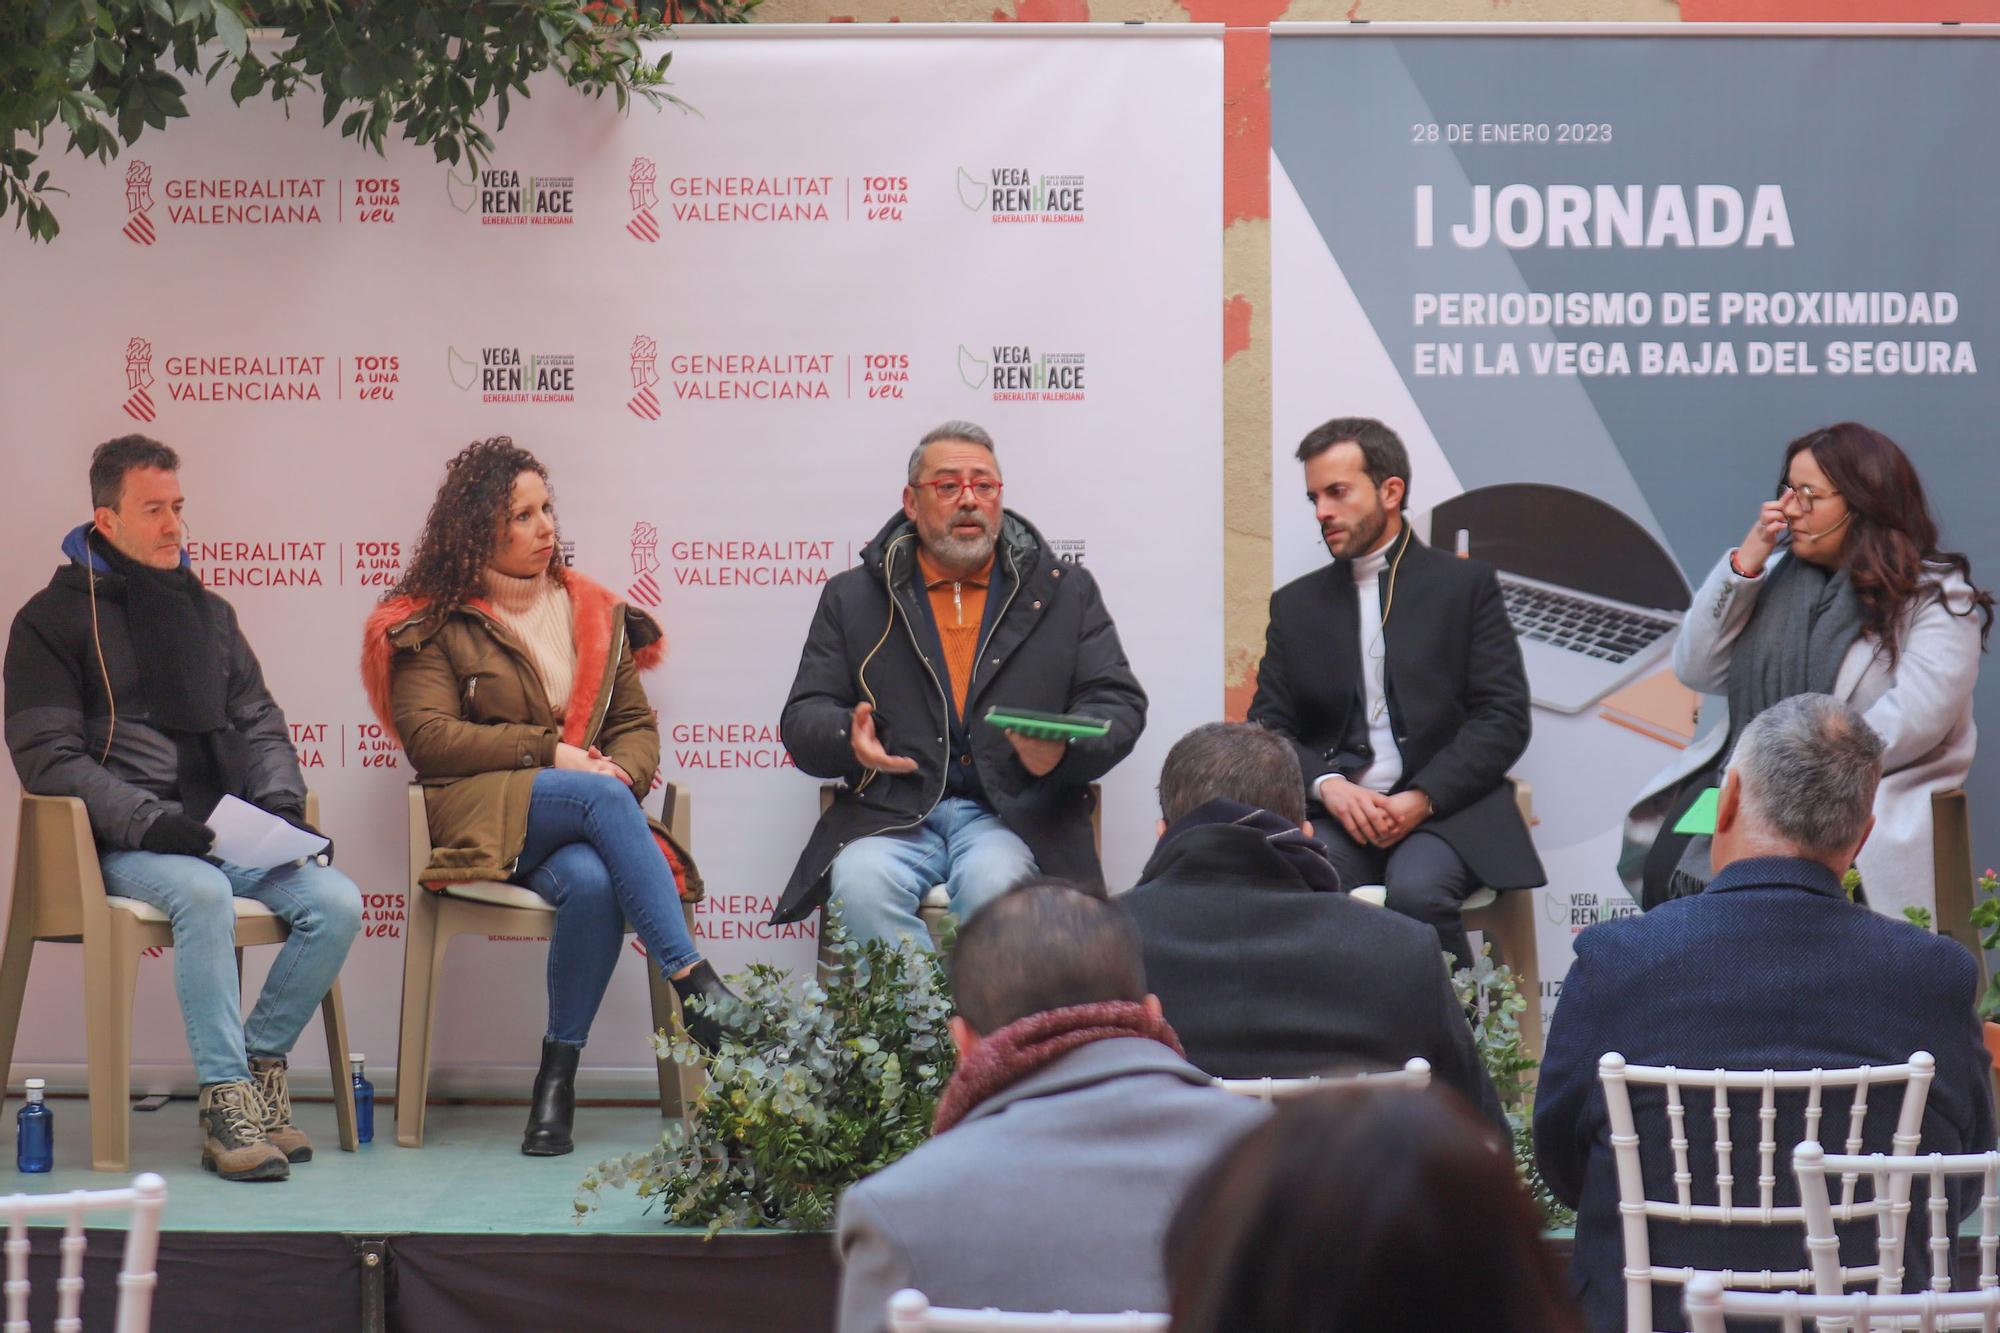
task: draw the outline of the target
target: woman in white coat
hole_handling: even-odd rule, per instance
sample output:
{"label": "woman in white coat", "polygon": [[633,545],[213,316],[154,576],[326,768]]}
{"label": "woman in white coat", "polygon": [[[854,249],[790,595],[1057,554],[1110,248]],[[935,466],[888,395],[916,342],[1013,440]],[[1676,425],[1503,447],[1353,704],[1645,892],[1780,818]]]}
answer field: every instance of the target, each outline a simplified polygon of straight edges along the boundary
{"label": "woman in white coat", "polygon": [[1880,433],[1850,421],[1813,432],[1788,444],[1776,498],[1762,505],[1745,539],[1714,566],[1686,613],[1674,654],[1675,675],[1691,689],[1727,698],[1727,714],[1650,785],[1628,817],[1621,873],[1645,907],[1699,890],[1709,879],[1707,838],[1672,834],[1672,826],[1705,788],[1717,785],[1737,736],[1756,712],[1794,693],[1827,693],[1856,705],[1885,742],[1884,775],[1875,799],[1876,826],[1857,859],[1869,905],[1894,916],[1906,905],[1934,909],[1931,795],[1963,783],[1976,750],[1972,699],[1985,639],[1993,620],[1993,596],[1972,585],[1966,557],[1938,550],[1938,533],[1916,472],[1899,446]]}

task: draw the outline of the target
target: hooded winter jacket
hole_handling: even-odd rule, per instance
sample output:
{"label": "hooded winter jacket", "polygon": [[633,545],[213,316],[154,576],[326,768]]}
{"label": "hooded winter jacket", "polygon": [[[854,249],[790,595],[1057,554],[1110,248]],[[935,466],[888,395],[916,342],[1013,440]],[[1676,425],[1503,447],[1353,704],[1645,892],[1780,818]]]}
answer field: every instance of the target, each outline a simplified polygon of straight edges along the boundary
{"label": "hooded winter jacket", "polygon": [[[953,706],[917,560],[918,536],[913,522],[899,513],[861,551],[861,563],[827,581],[781,719],[781,734],[798,768],[813,776],[846,780],[807,842],[772,919],[780,923],[801,919],[826,898],[826,870],[842,849],[856,839],[916,825],[946,792],[948,764],[970,759],[988,807],[1029,846],[1042,873],[1097,884],[1103,880],[1090,822],[1095,799],[1090,786],[1130,753],[1143,729],[1147,705],[1092,576],[1083,566],[1055,555],[1031,523],[1005,510],[995,557],[987,614],[962,717],[971,753],[952,755]],[[1112,724],[1105,737],[1072,741],[1056,769],[1036,779],[1020,762],[1005,733],[982,720],[993,706],[1088,715]],[[872,700],[876,733],[887,752],[917,760],[916,772],[901,774],[863,770],[853,757],[848,728],[853,707]]]}
{"label": "hooded winter jacket", "polygon": [[[482,598],[439,613],[423,600],[399,596],[378,606],[367,621],[362,654],[363,676],[374,715],[403,748],[425,791],[433,861],[420,878],[427,884],[510,879],[524,844],[534,774],[554,765],[558,742],[599,749],[631,777],[635,799],[647,794],[659,763],[659,730],[638,674],[664,659],[664,633],[652,617],[617,600],[607,589],[570,569],[563,577],[571,601],[576,670],[571,696],[559,717],[525,649]],[[678,847],[683,896],[699,896],[699,876]]]}
{"label": "hooded winter jacket", "polygon": [[[87,544],[88,524],[69,532],[60,548],[69,561],[18,613],[9,632],[4,671],[6,741],[24,790],[37,795],[67,795],[83,799],[97,843],[107,849],[135,849],[161,813],[183,813],[178,794],[179,756],[173,738],[151,725],[126,619],[126,579]],[[265,684],[261,669],[227,601],[210,591],[212,622],[227,639],[222,651],[228,673],[225,710],[230,728],[243,740],[248,764],[238,796],[267,810],[303,813],[306,790],[286,720]]]}

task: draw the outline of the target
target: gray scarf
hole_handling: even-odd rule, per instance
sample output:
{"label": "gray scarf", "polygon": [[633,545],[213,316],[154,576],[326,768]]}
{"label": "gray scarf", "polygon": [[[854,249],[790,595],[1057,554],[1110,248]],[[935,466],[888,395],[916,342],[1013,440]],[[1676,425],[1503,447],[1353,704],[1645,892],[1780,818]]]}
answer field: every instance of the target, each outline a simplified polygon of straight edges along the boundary
{"label": "gray scarf", "polygon": [[[1845,653],[1862,632],[1862,606],[1845,566],[1832,572],[1790,555],[1768,568],[1756,605],[1731,654],[1727,699],[1729,732],[1713,768],[1696,778],[1701,787],[1717,785],[1747,724],[1768,706],[1801,693],[1832,694]],[[1709,836],[1700,834],[1690,840],[1670,881],[1669,898],[1700,892],[1711,878]]]}

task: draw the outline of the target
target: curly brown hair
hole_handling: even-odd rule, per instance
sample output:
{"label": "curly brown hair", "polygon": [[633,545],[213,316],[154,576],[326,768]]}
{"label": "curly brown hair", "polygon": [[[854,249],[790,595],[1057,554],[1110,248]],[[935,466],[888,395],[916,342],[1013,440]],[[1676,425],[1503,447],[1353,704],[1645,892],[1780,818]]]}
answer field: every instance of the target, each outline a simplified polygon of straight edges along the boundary
{"label": "curly brown hair", "polygon": [[1778,481],[1781,494],[1794,456],[1808,449],[1846,504],[1854,526],[1840,554],[1861,604],[1864,630],[1881,644],[1892,667],[1900,660],[1902,617],[1907,608],[1922,597],[1936,594],[1951,615],[1980,616],[1982,652],[1996,616],[1993,594],[1974,585],[1963,611],[1937,593],[1940,569],[1952,570],[1971,585],[1971,566],[1965,554],[1940,550],[1940,535],[1917,472],[1903,449],[1887,435],[1849,420],[1801,436],[1787,445]]}
{"label": "curly brown hair", "polygon": [[[510,436],[500,435],[471,443],[450,460],[402,578],[383,598],[415,597],[441,610],[456,607],[480,593],[510,507],[516,478],[523,472],[534,472],[547,484],[548,471],[530,452],[515,445]],[[559,554],[549,565],[548,576],[558,584],[564,580],[564,564]],[[559,530],[556,549],[561,550]]]}

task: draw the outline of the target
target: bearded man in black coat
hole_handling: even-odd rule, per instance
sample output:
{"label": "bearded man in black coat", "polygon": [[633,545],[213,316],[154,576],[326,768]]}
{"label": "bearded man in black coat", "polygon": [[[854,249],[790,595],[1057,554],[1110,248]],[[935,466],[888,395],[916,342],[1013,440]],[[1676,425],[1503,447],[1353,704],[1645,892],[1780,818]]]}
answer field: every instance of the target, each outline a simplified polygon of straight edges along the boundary
{"label": "bearded man in black coat", "polygon": [[[781,719],[781,733],[798,769],[844,782],[797,862],[772,919],[797,921],[830,896],[856,939],[907,937],[929,947],[917,907],[932,886],[944,884],[957,919],[1037,871],[1088,885],[1103,884],[1091,821],[1096,797],[1091,786],[1129,753],[1143,730],[1147,699],[1126,661],[1113,623],[1089,571],[1054,552],[1032,523],[1002,506],[1002,478],[992,438],[973,422],[953,421],[927,432],[910,457],[900,510],[862,550],[860,564],[827,581]],[[1104,734],[1061,741],[994,726],[983,715],[995,708],[1078,715],[1108,724]]]}
{"label": "bearded man in black coat", "polygon": [[1292,741],[1312,811],[1345,883],[1386,887],[1388,906],[1431,925],[1461,967],[1473,962],[1461,915],[1462,901],[1481,885],[1499,890],[1537,887],[1547,882],[1506,776],[1530,739],[1530,698],[1519,647],[1492,567],[1433,550],[1418,541],[1404,518],[1411,478],[1407,451],[1392,429],[1371,418],[1339,418],[1315,428],[1298,447],[1308,497],[1334,564],[1291,582],[1272,595],[1266,648],[1249,717]]}

